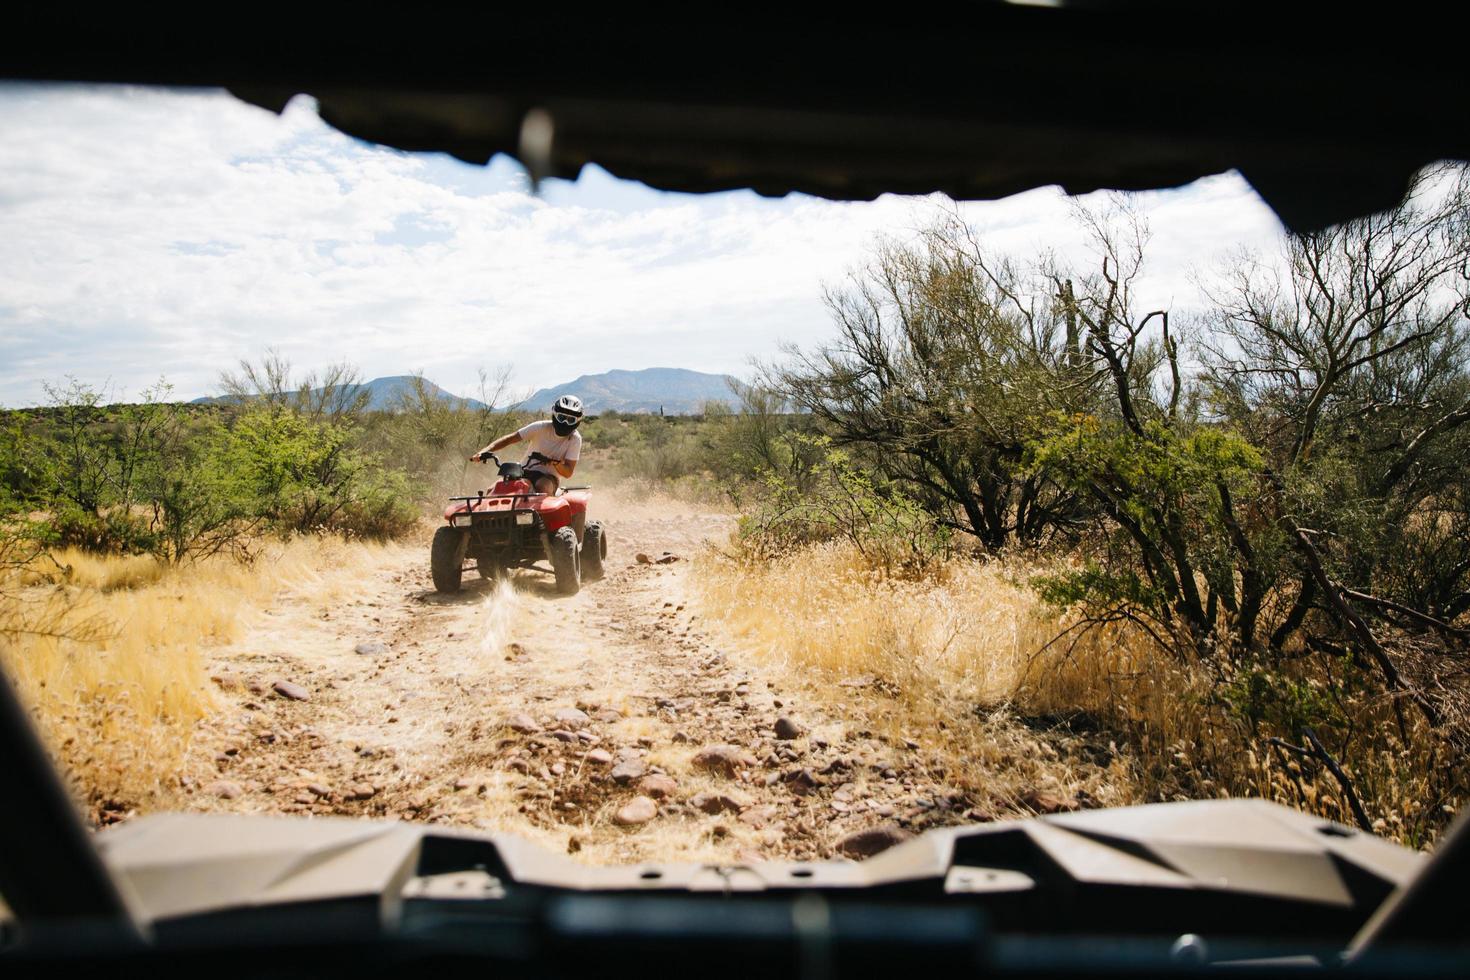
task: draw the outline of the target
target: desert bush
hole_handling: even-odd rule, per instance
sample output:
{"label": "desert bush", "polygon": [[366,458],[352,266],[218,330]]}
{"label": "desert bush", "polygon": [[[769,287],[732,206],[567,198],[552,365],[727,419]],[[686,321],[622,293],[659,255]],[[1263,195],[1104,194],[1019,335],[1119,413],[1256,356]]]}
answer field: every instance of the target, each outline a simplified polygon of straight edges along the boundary
{"label": "desert bush", "polygon": [[867,464],[921,502],[937,520],[995,550],[1016,542],[1038,545],[1081,520],[1081,498],[1074,488],[1057,484],[1047,471],[1025,465],[1025,445],[1048,428],[1054,414],[1090,411],[1100,379],[1083,361],[1075,305],[1064,301],[1071,284],[1059,281],[1056,295],[1035,285],[1014,262],[989,256],[956,214],[945,214],[912,242],[880,240],[871,261],[826,295],[839,337],[811,351],[789,349],[787,363],[765,367],[761,384],[815,419],[838,445],[864,450]]}
{"label": "desert bush", "polygon": [[354,497],[332,516],[324,528],[350,539],[385,541],[401,537],[411,532],[421,519],[422,509],[417,505],[414,488],[408,475],[397,470],[379,469],[371,471],[356,490]]}
{"label": "desert bush", "polygon": [[[1064,544],[1066,561],[1048,562],[1030,580],[1057,632],[1030,652],[1012,695],[1034,713],[1085,713],[1126,747],[1149,799],[1224,794],[1266,795],[1423,844],[1442,831],[1468,791],[1456,759],[1470,740],[1470,678],[1463,666],[1470,633],[1470,518],[1465,508],[1470,477],[1470,290],[1462,273],[1470,254],[1470,184],[1462,167],[1426,173],[1399,209],[1283,242],[1280,257],[1240,256],[1210,283],[1212,307],[1184,334],[1167,310],[1142,306],[1137,296],[1149,243],[1147,224],[1122,199],[1076,213],[1092,244],[1092,259],[1073,265],[1046,254],[1027,264],[990,257],[956,225],[907,243],[882,243],[874,261],[830,297],[838,340],[763,372],[768,385],[802,409],[864,475],[881,474],[856,499],[912,499],[932,518],[993,548],[1030,540]],[[823,481],[842,471],[815,462],[747,504],[746,539],[774,541],[787,562],[843,538],[803,509],[824,499]],[[873,516],[871,508],[827,506],[819,512]]]}
{"label": "desert bush", "polygon": [[812,543],[840,540],[850,544],[868,565],[885,576],[924,574],[950,553],[951,537],[948,529],[937,523],[930,514],[903,493],[902,487],[887,481],[855,462],[852,456],[823,436],[800,436],[791,440],[800,457],[814,460],[793,478],[791,471],[762,470],[758,475],[759,491],[742,518],[736,542],[742,556],[761,561],[780,559]]}

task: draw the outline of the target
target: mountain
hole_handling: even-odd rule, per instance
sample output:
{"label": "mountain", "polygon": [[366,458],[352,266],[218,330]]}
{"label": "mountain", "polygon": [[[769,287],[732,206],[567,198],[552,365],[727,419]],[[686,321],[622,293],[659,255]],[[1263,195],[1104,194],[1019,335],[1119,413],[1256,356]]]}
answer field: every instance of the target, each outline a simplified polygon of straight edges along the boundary
{"label": "mountain", "polygon": [[[539,390],[515,407],[540,414],[549,412],[551,405],[563,394],[574,394],[581,398],[589,415],[612,410],[630,413],[694,414],[700,412],[707,401],[735,402],[735,396],[730,386],[734,379],[730,376],[676,368],[648,368],[640,370],[614,370],[594,375],[585,375],[565,384]],[[399,406],[403,397],[413,391],[414,378],[410,376],[393,376],[374,379],[358,387],[371,393],[368,408],[372,411],[391,411]],[[431,396],[442,401],[459,402],[472,409],[485,407],[478,400],[459,397],[424,379],[425,390]],[[210,404],[225,401],[225,396],[194,398],[194,404]]]}
{"label": "mountain", "polygon": [[730,386],[735,379],[728,375],[712,374],[677,368],[647,368],[640,370],[614,370],[594,375],[585,375],[565,384],[539,390],[517,407],[524,410],[540,413],[548,412],[555,400],[564,394],[572,394],[581,398],[589,415],[613,410],[632,413],[697,414],[707,401],[735,402],[735,396]]}
{"label": "mountain", "polygon": [[[414,376],[392,376],[374,379],[359,386],[353,386],[353,392],[364,389],[369,392],[368,411],[391,411],[399,408],[403,398],[414,392]],[[425,391],[430,397],[446,402],[462,402],[465,407],[476,409],[486,407],[478,400],[456,396],[425,379],[423,383]],[[194,404],[210,404],[226,401],[226,396],[214,397],[203,397],[192,400]],[[317,389],[313,393],[318,395],[322,389]]]}

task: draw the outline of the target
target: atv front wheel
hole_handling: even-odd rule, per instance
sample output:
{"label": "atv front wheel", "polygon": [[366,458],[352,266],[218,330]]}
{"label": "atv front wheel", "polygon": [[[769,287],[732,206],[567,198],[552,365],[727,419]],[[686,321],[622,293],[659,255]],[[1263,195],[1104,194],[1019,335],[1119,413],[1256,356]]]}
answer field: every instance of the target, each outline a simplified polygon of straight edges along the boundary
{"label": "atv front wheel", "polygon": [[593,581],[601,579],[604,574],[604,563],[607,552],[607,538],[605,526],[599,521],[593,521],[586,526],[583,537],[581,555],[582,573],[584,580]]}
{"label": "atv front wheel", "polygon": [[567,596],[575,595],[580,589],[580,567],[577,538],[574,529],[568,526],[559,529],[549,538],[549,558],[555,577],[557,591],[561,594]]}
{"label": "atv front wheel", "polygon": [[443,593],[457,593],[461,586],[464,559],[468,536],[466,532],[447,526],[436,529],[431,548],[431,574],[436,591]]}

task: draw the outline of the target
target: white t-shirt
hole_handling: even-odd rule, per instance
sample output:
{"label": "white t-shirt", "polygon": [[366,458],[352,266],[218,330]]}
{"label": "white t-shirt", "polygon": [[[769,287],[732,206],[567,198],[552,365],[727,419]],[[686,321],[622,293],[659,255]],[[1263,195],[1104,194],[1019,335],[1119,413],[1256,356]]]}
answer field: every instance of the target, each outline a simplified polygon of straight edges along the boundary
{"label": "white t-shirt", "polygon": [[[519,429],[517,434],[527,444],[526,453],[536,452],[548,458],[565,462],[572,462],[579,458],[582,439],[580,432],[575,430],[567,436],[557,436],[552,421],[544,420],[531,423]],[[550,473],[554,475],[554,470],[547,464],[537,462],[526,465],[528,470]]]}

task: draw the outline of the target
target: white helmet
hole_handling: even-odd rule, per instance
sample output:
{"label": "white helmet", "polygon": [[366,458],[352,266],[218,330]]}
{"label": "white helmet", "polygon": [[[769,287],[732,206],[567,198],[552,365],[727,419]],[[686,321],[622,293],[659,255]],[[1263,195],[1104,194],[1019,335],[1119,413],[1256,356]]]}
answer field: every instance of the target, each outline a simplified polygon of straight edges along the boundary
{"label": "white helmet", "polygon": [[573,395],[563,395],[555,403],[552,410],[552,422],[557,436],[567,436],[577,428],[584,414],[583,405],[580,399]]}

